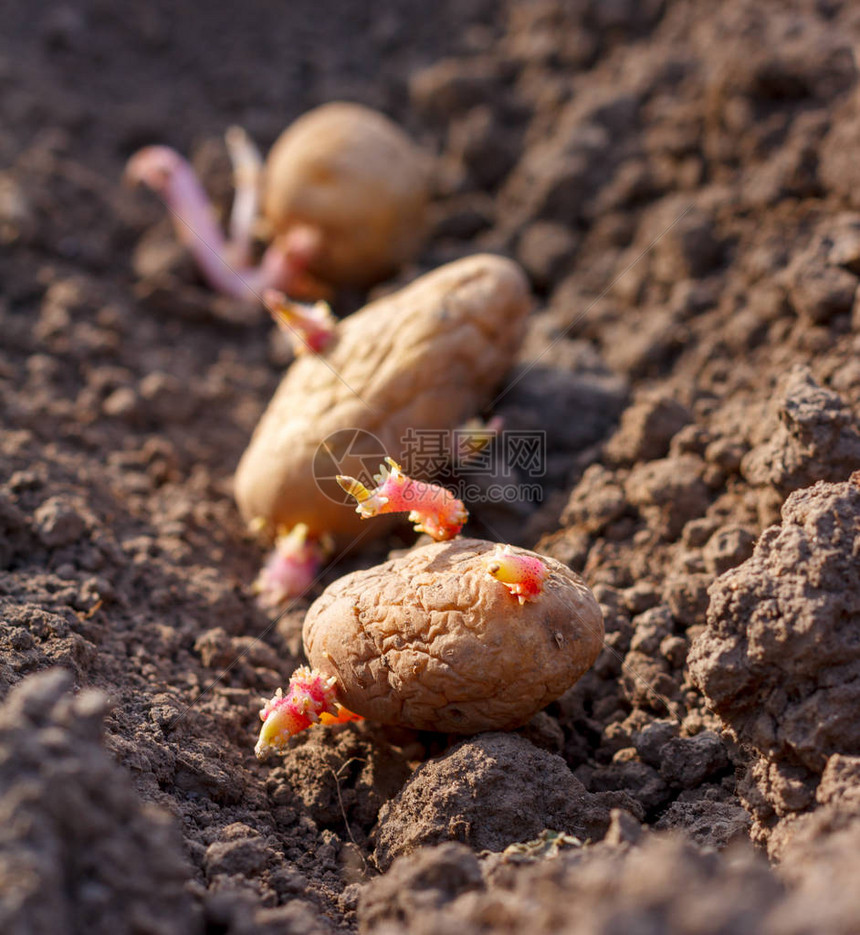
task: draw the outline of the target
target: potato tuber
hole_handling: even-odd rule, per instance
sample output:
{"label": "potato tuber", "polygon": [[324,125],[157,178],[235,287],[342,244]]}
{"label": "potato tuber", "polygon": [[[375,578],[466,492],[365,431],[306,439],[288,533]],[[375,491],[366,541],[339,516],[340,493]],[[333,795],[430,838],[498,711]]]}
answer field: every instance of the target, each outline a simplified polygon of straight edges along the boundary
{"label": "potato tuber", "polygon": [[311,535],[331,534],[336,548],[346,547],[359,533],[374,535],[386,531],[385,523],[363,525],[331,476],[328,488],[313,470],[330,439],[345,431],[349,438],[372,439],[377,446],[372,452],[346,448],[335,452],[337,473],[359,478],[368,474],[362,455],[374,455],[374,469],[386,452],[398,459],[408,430],[450,430],[481,409],[512,363],[520,344],[530,303],[526,279],[516,263],[498,256],[477,255],[440,267],[397,292],[372,303],[337,325],[332,339],[319,354],[304,354],[289,367],[236,470],[235,494],[243,519],[273,531],[305,523]]}
{"label": "potato tuber", "polygon": [[[203,188],[186,160],[167,146],[148,146],[132,155],[125,176],[132,182],[143,182],[160,195],[172,213],[178,238],[190,249],[204,277],[216,291],[257,302],[266,288],[275,288],[297,298],[324,298],[338,285],[367,286],[381,280],[416,255],[424,239],[428,195],[426,158],[397,125],[380,113],[357,104],[333,102],[306,113],[285,130],[274,145],[264,167],[245,131],[234,127],[227,133],[227,146],[234,168],[235,196],[228,238],[223,234]],[[258,266],[253,265],[251,250],[260,199],[263,207],[263,235],[270,244]]]}
{"label": "potato tuber", "polygon": [[[508,577],[517,578],[514,561],[521,558],[520,570],[532,579],[540,565],[539,584],[531,587],[526,603],[491,571],[500,547],[493,543],[465,538],[415,548],[403,556],[364,571],[353,572],[330,585],[307,612],[303,632],[305,652],[314,672],[331,686],[333,700],[367,719],[418,729],[462,733],[517,728],[566,691],[592,666],[603,644],[603,618],[596,600],[582,580],[563,563],[527,550],[507,546]],[[266,734],[273,746],[276,731]],[[280,733],[280,746],[289,735]]]}

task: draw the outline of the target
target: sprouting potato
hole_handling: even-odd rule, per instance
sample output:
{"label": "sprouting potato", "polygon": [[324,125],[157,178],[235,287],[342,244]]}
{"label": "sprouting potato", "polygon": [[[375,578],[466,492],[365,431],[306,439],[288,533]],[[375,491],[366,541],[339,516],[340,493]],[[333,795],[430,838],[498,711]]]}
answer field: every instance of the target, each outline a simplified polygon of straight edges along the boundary
{"label": "sprouting potato", "polygon": [[[360,532],[370,536],[385,531],[385,523],[363,525],[332,476],[322,480],[319,467],[323,461],[336,466],[336,474],[366,478],[368,466],[362,456],[375,454],[374,471],[385,453],[400,458],[404,438],[409,430],[444,430],[454,428],[481,409],[510,367],[521,342],[530,301],[526,278],[514,262],[494,255],[477,255],[443,266],[393,294],[372,303],[336,325],[333,337],[320,353],[300,356],[288,369],[239,464],[235,479],[235,493],[241,514],[247,523],[273,531],[304,524],[312,537],[331,536],[337,549],[347,546]],[[331,439],[343,439],[343,448],[327,453]],[[377,446],[362,449],[363,441]],[[347,445],[354,440],[358,450]]]}
{"label": "sprouting potato", "polygon": [[428,196],[426,159],[404,132],[384,115],[357,104],[331,103],[305,114],[284,131],[273,146],[264,169],[263,213],[275,238],[286,236],[299,225],[318,239],[318,251],[307,263],[308,272],[324,283],[365,286],[381,280],[415,256],[424,239]]}
{"label": "sprouting potato", "polygon": [[[312,681],[327,691],[325,712],[342,721],[357,715],[383,723],[425,730],[464,733],[517,728],[573,685],[594,663],[603,645],[603,617],[596,599],[580,578],[563,563],[530,551],[464,537],[420,547],[376,567],[347,575],[330,584],[307,612],[303,630],[304,649],[311,667],[298,670],[287,697],[279,693],[261,712],[264,723],[258,744],[258,755],[283,747],[291,735],[315,722],[315,716],[298,718],[283,697],[303,705]],[[498,574],[500,560],[510,563],[503,578],[533,579],[540,565],[539,583],[524,601]],[[310,702],[302,708],[303,716],[310,710]]]}
{"label": "sprouting potato", "polygon": [[[235,127],[228,131],[227,142],[234,169],[235,194],[228,237],[222,232],[204,190],[187,161],[168,146],[147,146],[130,158],[125,175],[133,182],[144,182],[164,199],[174,218],[177,236],[191,251],[204,278],[216,291],[257,302],[268,287],[301,299],[327,297],[336,286],[368,286],[384,278],[415,256],[425,238],[428,195],[428,159],[398,126],[382,114],[358,104],[333,102],[308,112],[287,128],[275,143],[265,165],[245,132]],[[253,238],[261,230],[269,245],[259,264],[253,263]]]}

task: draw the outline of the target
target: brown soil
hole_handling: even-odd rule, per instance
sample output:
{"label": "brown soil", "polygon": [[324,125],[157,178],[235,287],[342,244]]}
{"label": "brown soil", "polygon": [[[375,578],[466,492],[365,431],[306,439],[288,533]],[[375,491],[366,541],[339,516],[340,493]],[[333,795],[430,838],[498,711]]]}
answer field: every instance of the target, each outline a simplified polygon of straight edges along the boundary
{"label": "brown soil", "polygon": [[[850,1],[509,0],[427,3],[148,3],[4,4],[0,48],[0,931],[11,933],[520,932],[856,932],[860,926],[860,735],[857,728],[860,604],[860,410],[860,167],[860,79],[852,51],[860,42],[860,13]],[[517,370],[493,409],[510,427],[546,429],[550,440],[543,503],[479,509],[473,529],[547,552],[585,576],[603,607],[608,637],[596,665],[574,688],[517,732],[459,739],[355,723],[298,737],[281,760],[254,760],[258,705],[298,664],[304,604],[272,626],[249,591],[261,554],[244,532],[231,496],[231,475],[284,366],[284,350],[262,315],[213,296],[198,283],[156,200],[121,187],[124,159],[144,142],[166,142],[191,155],[221,206],[230,202],[223,129],[238,122],[266,149],[291,118],[321,101],[346,97],[386,110],[437,156],[434,232],[415,273],[480,250],[502,251],[524,264],[539,300]],[[384,558],[392,538],[327,571],[326,581]]]}

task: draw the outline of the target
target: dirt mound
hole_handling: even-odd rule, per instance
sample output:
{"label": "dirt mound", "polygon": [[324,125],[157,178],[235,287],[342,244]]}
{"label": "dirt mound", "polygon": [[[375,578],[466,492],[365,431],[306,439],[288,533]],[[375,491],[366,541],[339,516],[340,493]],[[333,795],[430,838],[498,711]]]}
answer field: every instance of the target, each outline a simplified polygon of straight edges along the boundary
{"label": "dirt mound", "polygon": [[396,797],[384,806],[379,815],[374,856],[379,869],[386,869],[396,857],[426,845],[448,840],[463,841],[478,850],[499,851],[516,842],[537,837],[546,827],[586,839],[600,839],[606,834],[611,807],[625,807],[642,817],[642,810],[633,798],[622,792],[589,794],[560,757],[536,748],[530,741],[512,734],[486,733],[455,745],[445,756],[428,761],[415,772]]}
{"label": "dirt mound", "polygon": [[860,826],[856,825],[807,850],[798,868],[787,864],[780,879],[748,845],[734,847],[723,856],[703,852],[678,836],[646,835],[615,816],[607,840],[592,848],[552,845],[541,839],[499,854],[477,856],[463,845],[452,843],[434,846],[395,861],[388,874],[365,888],[359,906],[359,931],[384,933],[456,931],[467,934],[491,931],[608,935],[613,932],[648,931],[702,935],[720,932],[801,934],[824,931],[846,935],[856,929],[856,902],[849,890],[848,869]]}
{"label": "dirt mound", "polygon": [[10,694],[0,710],[0,862],[0,921],[4,932],[140,932],[189,933],[201,930],[200,914],[186,886],[191,870],[182,854],[181,840],[171,816],[165,810],[140,802],[126,771],[118,767],[103,749],[100,740],[107,699],[97,691],[87,690],[74,697],[69,692],[74,680],[61,670],[52,670],[30,679]]}
{"label": "dirt mound", "polygon": [[693,645],[690,657],[690,673],[716,711],[754,759],[740,793],[756,819],[756,835],[762,839],[776,822],[815,806],[818,787],[823,802],[851,797],[860,740],[852,713],[858,702],[857,674],[860,663],[855,626],[860,610],[860,472],[841,484],[821,482],[790,495],[782,509],[782,525],[769,528],[761,536],[750,559],[718,579],[711,587],[708,626]]}
{"label": "dirt mound", "polygon": [[443,929],[474,933],[490,930],[524,933],[565,932],[577,935],[643,930],[698,933],[726,931],[748,933],[767,931],[765,920],[779,900],[783,889],[764,863],[747,850],[734,854],[731,862],[700,853],[695,847],[678,839],[654,837],[633,845],[629,842],[606,843],[590,849],[563,849],[553,858],[525,854],[509,853],[480,860],[461,846],[451,844],[434,847],[413,858],[401,858],[386,877],[366,888],[359,908],[360,932],[429,932]]}

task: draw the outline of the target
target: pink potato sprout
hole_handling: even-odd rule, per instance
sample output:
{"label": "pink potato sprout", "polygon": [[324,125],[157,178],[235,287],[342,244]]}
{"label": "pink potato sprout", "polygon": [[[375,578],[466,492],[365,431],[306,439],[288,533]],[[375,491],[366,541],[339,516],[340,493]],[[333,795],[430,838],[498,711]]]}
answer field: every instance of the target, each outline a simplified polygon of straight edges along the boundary
{"label": "pink potato sprout", "polygon": [[442,486],[412,479],[403,473],[399,464],[390,458],[385,458],[387,466],[381,465],[379,474],[374,477],[378,487],[371,491],[359,481],[349,476],[337,475],[337,483],[357,501],[356,512],[363,518],[369,518],[384,514],[407,512],[409,521],[414,523],[415,531],[428,533],[436,542],[451,539],[458,534],[468,519],[468,512],[462,502]]}
{"label": "pink potato sprout", "polygon": [[328,725],[362,719],[338,704],[335,694],[335,677],[327,678],[305,665],[294,670],[285,693],[279,688],[271,699],[266,702],[259,713],[263,723],[255,750],[256,756],[261,760],[272,750],[281,750],[291,737],[316,723],[322,723]]}
{"label": "pink potato sprout", "polygon": [[504,585],[514,597],[518,599],[520,604],[534,600],[542,593],[544,583],[549,573],[547,566],[539,556],[515,552],[507,545],[499,545],[495,551],[484,559],[484,564],[488,574]]}
{"label": "pink potato sprout", "polygon": [[288,531],[283,531],[279,534],[271,551],[253,586],[259,606],[265,610],[277,609],[291,598],[300,595],[312,585],[329,552],[327,545],[324,541],[310,535],[307,525],[300,523]]}
{"label": "pink potato sprout", "polygon": [[327,302],[321,300],[311,305],[292,301],[285,294],[274,289],[266,289],[263,294],[264,304],[278,325],[287,335],[297,356],[308,353],[319,354],[333,340],[337,322]]}
{"label": "pink potato sprout", "polygon": [[[189,249],[203,277],[214,290],[235,298],[256,302],[265,288],[274,288],[298,297],[316,297],[326,292],[307,271],[307,264],[316,246],[306,227],[295,227],[270,245],[257,266],[252,265],[250,254],[250,230],[246,220],[248,199],[238,196],[235,200],[231,237],[227,239],[219,226],[209,199],[190,164],[177,151],[165,146],[148,146],[136,153],[126,165],[126,178],[133,184],[144,183],[162,198],[172,215],[177,238]],[[237,179],[247,177],[247,173],[237,173]],[[248,182],[237,189],[248,188]]]}

